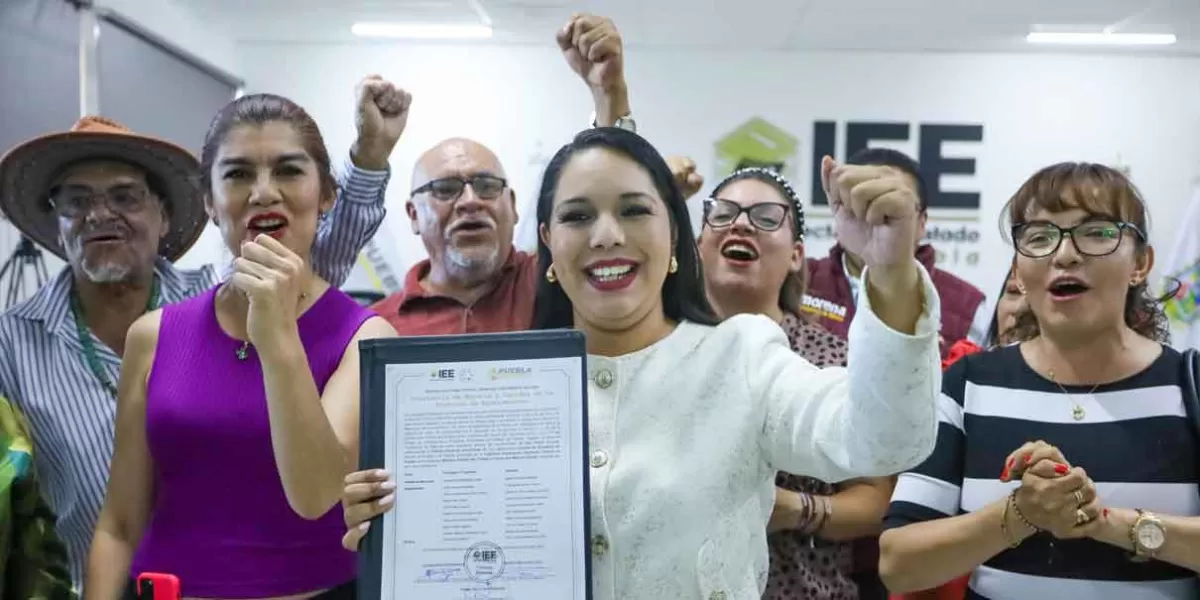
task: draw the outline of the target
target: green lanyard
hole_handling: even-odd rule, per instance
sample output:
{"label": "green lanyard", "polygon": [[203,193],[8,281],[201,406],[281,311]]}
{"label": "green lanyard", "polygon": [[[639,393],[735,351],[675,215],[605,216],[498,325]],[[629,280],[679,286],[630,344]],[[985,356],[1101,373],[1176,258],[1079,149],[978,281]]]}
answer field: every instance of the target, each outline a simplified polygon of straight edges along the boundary
{"label": "green lanyard", "polygon": [[[107,375],[99,359],[97,351],[91,335],[84,321],[82,307],[77,293],[70,292],[70,301],[80,343],[83,348],[85,360],[94,375],[112,396],[116,398],[117,392],[116,387]],[[157,309],[159,302],[159,286],[156,279],[152,284],[150,296],[147,305],[146,312]]]}

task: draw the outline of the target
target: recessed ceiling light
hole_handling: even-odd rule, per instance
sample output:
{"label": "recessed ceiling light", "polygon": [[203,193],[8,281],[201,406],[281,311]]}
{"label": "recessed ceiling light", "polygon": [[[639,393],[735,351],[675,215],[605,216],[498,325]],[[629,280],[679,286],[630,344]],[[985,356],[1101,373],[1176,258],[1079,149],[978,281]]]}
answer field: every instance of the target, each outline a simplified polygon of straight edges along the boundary
{"label": "recessed ceiling light", "polygon": [[1131,33],[1112,33],[1098,32],[1094,33],[1072,32],[1032,32],[1027,35],[1026,42],[1037,44],[1086,45],[1169,45],[1177,42],[1175,34]]}
{"label": "recessed ceiling light", "polygon": [[350,28],[353,34],[360,37],[377,38],[435,39],[486,39],[492,37],[492,28],[484,25],[448,25],[364,22],[355,24]]}

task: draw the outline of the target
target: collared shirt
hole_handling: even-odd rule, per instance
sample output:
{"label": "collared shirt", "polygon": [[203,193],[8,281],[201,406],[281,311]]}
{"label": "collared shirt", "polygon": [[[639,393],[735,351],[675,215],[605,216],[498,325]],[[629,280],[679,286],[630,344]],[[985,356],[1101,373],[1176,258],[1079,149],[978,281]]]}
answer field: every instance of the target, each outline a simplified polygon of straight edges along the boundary
{"label": "collared shirt", "polygon": [[538,263],[536,255],[513,250],[498,274],[495,286],[487,293],[469,305],[452,298],[431,293],[420,284],[429,271],[431,262],[426,259],[414,266],[407,274],[404,289],[372,306],[372,310],[390,322],[400,335],[438,335],[524,331],[531,327],[534,301],[539,274]]}
{"label": "collared shirt", "polygon": [[[69,265],[31,298],[0,315],[0,394],[9,397],[28,417],[36,450],[33,456],[47,497],[58,516],[58,531],[69,550],[72,579],[81,587],[86,559],[106,490],[114,439],[116,401],[88,366],[69,303],[73,280]],[[328,218],[321,221],[312,253],[313,270],[337,287],[347,278],[360,249],[375,233],[385,214],[383,200],[389,173],[360,170],[349,164],[339,198]],[[179,270],[161,257],[154,266],[162,304],[180,302],[219,283],[218,272],[210,265],[197,270]],[[91,333],[101,367],[111,382],[119,381],[120,357]]]}

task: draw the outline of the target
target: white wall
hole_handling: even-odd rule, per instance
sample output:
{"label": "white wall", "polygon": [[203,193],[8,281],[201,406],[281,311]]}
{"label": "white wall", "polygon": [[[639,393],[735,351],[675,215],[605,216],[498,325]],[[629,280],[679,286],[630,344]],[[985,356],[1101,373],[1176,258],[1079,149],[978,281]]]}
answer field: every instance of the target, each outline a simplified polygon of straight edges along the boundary
{"label": "white wall", "polygon": [[239,74],[239,61],[236,54],[234,40],[200,20],[186,4],[186,0],[96,0],[96,6],[113,10],[119,13],[197,57],[224,71],[235,75]]}
{"label": "white wall", "polygon": [[[801,138],[801,165],[809,165],[813,119],[894,120],[921,122],[975,122],[984,124],[984,143],[967,151],[977,159],[976,177],[946,181],[946,188],[983,192],[980,221],[966,225],[982,235],[978,246],[940,244],[949,257],[946,264],[993,296],[1011,253],[1000,237],[995,217],[1011,193],[1038,167],[1066,159],[1126,164],[1150,203],[1153,217],[1152,241],[1166,251],[1200,166],[1200,59],[1047,55],[817,53],[805,54],[662,52],[632,51],[627,59],[633,106],[641,131],[664,152],[693,155],[707,178],[714,174],[714,141],[752,116],[762,116]],[[249,90],[286,94],[308,108],[323,127],[329,146],[340,152],[353,140],[352,88],[360,76],[377,71],[415,94],[410,126],[392,160],[395,175],[389,193],[388,231],[393,234],[403,268],[425,256],[419,240],[411,234],[404,210],[410,168],[419,153],[446,136],[468,135],[492,147],[505,163],[525,215],[530,215],[542,168],[554,151],[589,121],[591,99],[553,47],[498,47],[427,44],[296,45],[239,44],[237,51]],[[805,196],[809,187],[808,168],[801,166],[795,183]],[[830,242],[811,239],[809,253],[824,254]],[[523,243],[531,242],[532,224],[522,223]],[[965,257],[974,251],[979,261],[972,266]],[[916,143],[898,147],[916,153]]]}

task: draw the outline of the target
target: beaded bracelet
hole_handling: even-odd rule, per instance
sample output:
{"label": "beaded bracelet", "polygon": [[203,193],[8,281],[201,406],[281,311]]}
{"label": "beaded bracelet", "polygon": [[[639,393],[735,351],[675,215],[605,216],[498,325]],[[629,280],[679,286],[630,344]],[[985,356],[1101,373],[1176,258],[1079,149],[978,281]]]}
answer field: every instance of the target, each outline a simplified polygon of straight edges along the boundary
{"label": "beaded bracelet", "polygon": [[1009,496],[1009,501],[1012,505],[1014,513],[1023,524],[1035,532],[1040,532],[1041,530],[1028,521],[1028,520],[1023,514],[1016,501],[1016,495],[1019,490],[1019,488],[1013,490]]}
{"label": "beaded bracelet", "polygon": [[1000,525],[1001,531],[1010,548],[1015,548],[1019,546],[1021,542],[1021,540],[1016,539],[1010,532],[1007,525],[1008,514],[1010,505],[1015,505],[1014,498],[1010,495],[1005,501],[1002,511],[1002,517]]}

